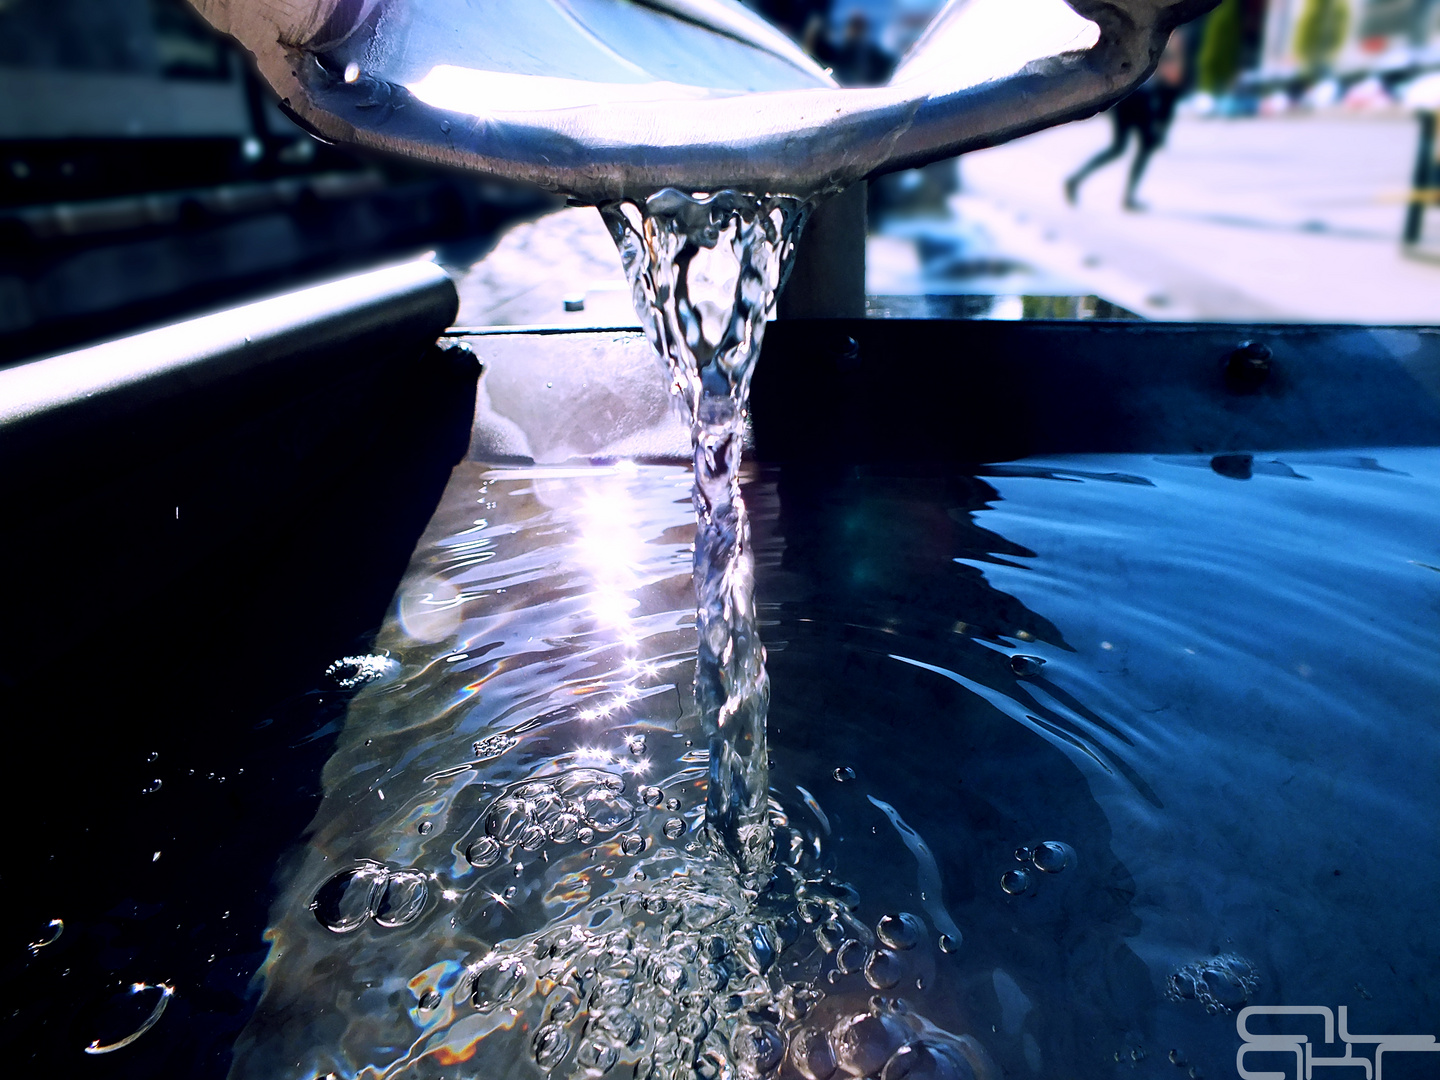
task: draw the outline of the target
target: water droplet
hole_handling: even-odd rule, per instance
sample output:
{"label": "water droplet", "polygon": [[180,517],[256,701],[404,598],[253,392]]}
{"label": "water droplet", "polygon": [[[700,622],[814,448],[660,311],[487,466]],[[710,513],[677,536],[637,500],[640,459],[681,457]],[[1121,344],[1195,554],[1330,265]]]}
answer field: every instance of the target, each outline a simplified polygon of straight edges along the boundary
{"label": "water droplet", "polygon": [[159,759],[159,753],[153,750],[146,758],[147,763],[153,763]]}
{"label": "water droplet", "polygon": [[1169,1051],[1168,1058],[1171,1064],[1180,1067],[1186,1066],[1187,1062],[1185,1056],[1179,1049],[1173,1049]]}
{"label": "water droplet", "polygon": [[434,989],[428,989],[421,997],[418,1003],[418,1007],[422,1010],[427,1011],[433,1010],[439,1006],[442,999],[440,993]]}
{"label": "water droplet", "polygon": [[157,777],[142,789],[142,794],[153,794],[159,792],[163,786],[163,781]]}
{"label": "water droplet", "polygon": [[938,946],[942,953],[952,954],[958,951],[960,944],[958,940],[947,934],[940,934],[938,941]]}
{"label": "water droplet", "polygon": [[663,827],[663,833],[666,838],[673,841],[679,839],[686,831],[686,825],[683,819],[676,817],[667,820]]}
{"label": "water droplet", "polygon": [[665,805],[667,810],[673,813],[679,811],[681,807],[680,799],[676,798],[672,798],[667,800]]}
{"label": "water droplet", "polygon": [[852,781],[856,778],[856,774],[853,768],[846,766],[842,766],[836,768],[832,774],[835,780],[843,783]]}
{"label": "water droplet", "polygon": [[1001,874],[1001,887],[1009,895],[1019,895],[1023,893],[1029,888],[1031,881],[1027,872],[1020,869],[1013,869]]}
{"label": "water droplet", "polygon": [[924,934],[924,926],[917,916],[903,912],[895,915],[885,914],[876,925],[875,932],[881,943],[891,949],[906,950],[916,946]]}
{"label": "water droplet", "polygon": [[639,854],[644,846],[644,841],[642,837],[637,834],[626,834],[621,841],[621,849],[623,854],[627,856],[633,856]]}
{"label": "water droplet", "polygon": [[442,133],[448,134],[451,130],[451,123],[447,120],[442,120],[439,126]]}
{"label": "water droplet", "polygon": [[1031,849],[1027,847],[1020,847],[1015,850],[1014,855],[1016,861],[1023,863],[1027,863],[1031,860],[1032,853]]}
{"label": "water droplet", "polygon": [[334,933],[347,933],[358,929],[372,915],[385,887],[387,876],[386,868],[376,863],[366,863],[333,875],[318,891],[311,905],[318,921]]}
{"label": "water droplet", "polygon": [[595,838],[595,834],[594,830],[588,827],[582,826],[577,830],[576,839],[580,844],[590,844]]}
{"label": "water droplet", "polygon": [[382,927],[391,928],[402,926],[414,920],[424,907],[427,896],[426,874],[418,870],[406,869],[390,873],[386,879],[384,889],[374,909],[374,921]]}
{"label": "water droplet", "polygon": [[503,891],[502,895],[505,900],[511,900],[518,894],[518,888],[512,884]]}
{"label": "water droplet", "polygon": [[478,868],[485,868],[493,865],[499,861],[502,853],[501,845],[493,837],[485,836],[478,839],[470,845],[466,852],[466,857],[470,864]]}
{"label": "water droplet", "polygon": [[1075,860],[1073,849],[1066,843],[1055,841],[1046,841],[1039,844],[1034,848],[1031,859],[1036,869],[1046,873],[1057,874],[1072,866]]}
{"label": "water droplet", "polygon": [[641,787],[640,794],[641,798],[645,805],[652,807],[658,806],[661,802],[663,798],[663,792],[659,787],[651,786]]}
{"label": "water droplet", "polygon": [[430,821],[424,821],[418,824],[417,830],[419,834],[423,836],[428,835],[434,830],[434,823]]}
{"label": "water droplet", "polygon": [[626,736],[625,742],[627,750],[632,757],[639,758],[645,754],[647,747],[646,737],[642,734]]}
{"label": "water droplet", "polygon": [[1024,678],[1032,678],[1038,676],[1041,669],[1045,664],[1047,660],[1037,656],[1022,654],[1016,654],[1010,657],[1010,668],[1017,677]]}

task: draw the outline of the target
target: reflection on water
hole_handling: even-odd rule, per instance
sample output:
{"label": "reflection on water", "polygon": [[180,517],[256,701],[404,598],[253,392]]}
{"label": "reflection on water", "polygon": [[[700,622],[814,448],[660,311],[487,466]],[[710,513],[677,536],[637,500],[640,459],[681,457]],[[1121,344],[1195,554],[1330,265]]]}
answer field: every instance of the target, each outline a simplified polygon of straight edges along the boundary
{"label": "reflection on water", "polygon": [[[690,470],[659,465],[519,470],[462,464],[414,558],[374,652],[392,663],[345,662],[376,675],[352,701],[308,845],[282,871],[261,1002],[237,1050],[237,1076],[689,1075],[874,1076],[1231,1076],[1238,1044],[1232,1011],[1246,1003],[1350,1005],[1356,1028],[1433,1033],[1440,982],[1440,932],[1433,923],[1440,774],[1435,645],[1440,636],[1440,466],[1422,450],[1267,458],[1242,478],[1206,459],[1072,458],[992,468],[985,477],[761,468],[748,479],[761,633],[771,658],[770,813],[778,885],[756,894],[697,832],[704,818],[708,744],[690,692],[695,661]],[[1387,1076],[1424,1075],[1402,1055],[1386,1056]]]}

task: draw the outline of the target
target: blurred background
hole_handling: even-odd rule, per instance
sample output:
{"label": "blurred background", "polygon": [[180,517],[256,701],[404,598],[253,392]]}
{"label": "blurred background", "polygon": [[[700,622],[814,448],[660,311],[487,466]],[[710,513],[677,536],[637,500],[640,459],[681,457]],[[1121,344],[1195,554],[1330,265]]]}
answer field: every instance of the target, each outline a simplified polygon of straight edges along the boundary
{"label": "blurred background", "polygon": [[[1440,167],[1436,166],[1435,111],[1440,108],[1440,0],[1225,0],[1213,12],[1178,32],[1155,78],[1115,111],[872,184],[868,194],[867,311],[872,317],[1123,318],[1440,324]],[[461,324],[634,325],[616,256],[592,209],[568,209],[538,193],[322,144],[286,117],[235,46],[208,30],[181,0],[0,0],[0,360],[29,356],[409,253],[434,249],[463,282]],[[932,0],[750,0],[847,84],[879,83],[941,5]]]}

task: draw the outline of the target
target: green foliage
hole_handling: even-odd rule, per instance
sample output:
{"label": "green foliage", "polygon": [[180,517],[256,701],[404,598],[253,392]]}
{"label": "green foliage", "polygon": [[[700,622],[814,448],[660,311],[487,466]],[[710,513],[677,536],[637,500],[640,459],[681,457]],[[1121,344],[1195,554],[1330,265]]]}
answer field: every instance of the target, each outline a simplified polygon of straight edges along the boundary
{"label": "green foliage", "polygon": [[1212,94],[1227,90],[1240,71],[1242,44],[1242,0],[1224,0],[1206,20],[1197,61],[1197,77],[1200,88]]}
{"label": "green foliage", "polygon": [[1328,68],[1344,42],[1350,18],[1350,9],[1347,0],[1306,0],[1296,26],[1295,51],[1308,74],[1318,74]]}

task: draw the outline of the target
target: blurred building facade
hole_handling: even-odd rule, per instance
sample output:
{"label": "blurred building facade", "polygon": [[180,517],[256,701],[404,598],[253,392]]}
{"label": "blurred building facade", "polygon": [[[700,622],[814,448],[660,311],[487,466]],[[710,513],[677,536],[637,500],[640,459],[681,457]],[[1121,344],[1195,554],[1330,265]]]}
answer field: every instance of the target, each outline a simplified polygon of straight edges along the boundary
{"label": "blurred building facade", "polygon": [[1265,13],[1263,49],[1258,72],[1262,77],[1282,79],[1316,73],[1317,66],[1339,76],[1374,73],[1440,65],[1440,0],[1268,0]]}

